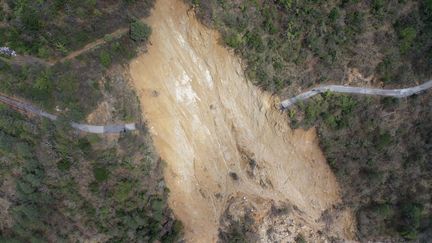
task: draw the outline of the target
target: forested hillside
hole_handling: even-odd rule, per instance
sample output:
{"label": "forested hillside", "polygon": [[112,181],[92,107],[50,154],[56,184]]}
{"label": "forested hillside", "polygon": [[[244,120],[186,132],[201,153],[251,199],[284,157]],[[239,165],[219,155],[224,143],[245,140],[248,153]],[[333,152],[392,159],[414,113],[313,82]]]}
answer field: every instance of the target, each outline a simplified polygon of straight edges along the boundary
{"label": "forested hillside", "polygon": [[[167,205],[168,190],[162,176],[164,163],[155,152],[134,92],[129,86],[126,65],[138,53],[146,50],[146,43],[152,30],[140,20],[150,13],[155,0],[82,0],[0,0],[0,47],[9,47],[17,52],[16,58],[0,53],[0,92],[29,102],[59,116],[60,120],[53,122],[23,114],[5,106],[0,107],[0,242],[149,242],[153,241],[172,242],[181,237],[182,225],[174,217]],[[432,78],[432,0],[187,0],[203,23],[222,32],[221,42],[241,56],[249,79],[257,85],[282,97],[289,97],[318,84],[333,83],[391,88],[410,86]],[[317,128],[322,149],[342,188],[343,201],[336,209],[353,208],[357,221],[356,237],[362,241],[427,241],[432,238],[432,166],[432,99],[430,91],[406,99],[348,96],[325,93],[285,111],[293,127]],[[133,121],[138,123],[138,132],[108,136],[81,134],[69,127],[70,120],[109,123]],[[232,228],[220,230],[221,240],[240,242],[252,234],[250,225],[231,221]],[[81,55],[65,60],[61,59],[74,53]],[[82,49],[90,43],[97,43],[94,48]],[[284,209],[275,209],[275,213],[283,213]],[[111,34],[123,29],[119,36]],[[304,242],[300,234],[296,241]]]}
{"label": "forested hillside", "polygon": [[[194,6],[199,17],[206,24],[222,32],[222,42],[233,49],[243,58],[249,79],[256,84],[283,97],[293,96],[303,90],[319,84],[336,83],[364,86],[405,87],[431,79],[432,47],[432,1],[333,0],[329,1],[311,0],[302,1],[292,0],[261,1],[257,0],[230,1],[218,0],[194,0],[189,2]],[[293,126],[306,128],[317,126],[323,150],[343,189],[343,202],[340,207],[352,207],[355,211],[358,223],[356,236],[361,240],[397,241],[430,239],[432,230],[431,220],[432,170],[430,163],[432,151],[431,142],[431,93],[427,92],[407,99],[378,98],[336,95],[328,93],[320,95],[309,102],[294,107],[287,111]],[[242,237],[237,229],[234,238]]]}
{"label": "forested hillside", "polygon": [[[25,100],[60,116],[60,120],[54,122],[20,113],[5,106],[0,106],[0,242],[146,242],[158,240],[170,243],[179,236],[182,226],[174,218],[167,205],[168,190],[165,186],[162,174],[164,163],[154,151],[150,137],[141,118],[141,112],[134,93],[129,86],[124,64],[143,49],[151,31],[148,26],[137,20],[148,15],[153,4],[152,0],[105,1],[91,0],[81,1],[53,0],[0,1],[0,46],[8,46],[16,51],[18,57],[0,56],[0,92]],[[102,123],[113,123],[132,120],[140,125],[137,132],[118,135],[98,135],[80,134],[68,125],[70,120],[81,122],[87,119]],[[83,47],[98,38],[103,38],[104,42],[73,59],[62,62],[56,62],[62,57]],[[114,38],[110,34],[119,28],[131,29],[123,35]],[[109,110],[100,109],[101,105],[108,104]]]}
{"label": "forested hillside", "polygon": [[95,39],[103,36],[116,30],[121,27],[127,27],[132,18],[139,18],[148,15],[151,7],[153,4],[153,0],[133,0],[113,1],[85,0],[81,1],[63,0],[46,0],[36,1],[24,0],[20,1],[8,0],[2,0],[0,6],[0,44],[9,46],[21,54],[31,54],[46,59],[52,59],[59,56],[65,55],[72,51],[76,50]]}
{"label": "forested hillside", "polygon": [[432,2],[428,1],[339,0],[324,1],[314,0],[299,1],[293,0],[279,0],[269,1],[249,0],[239,1],[193,0],[199,16],[206,23],[219,29],[222,33],[224,42],[238,52],[246,60],[248,74],[251,80],[271,91],[277,91],[284,89],[289,92],[287,88],[308,87],[314,84],[326,82],[341,82],[346,80],[348,68],[357,68],[365,76],[375,75],[378,82],[407,84],[424,79],[431,75],[430,65],[432,54],[431,28]]}

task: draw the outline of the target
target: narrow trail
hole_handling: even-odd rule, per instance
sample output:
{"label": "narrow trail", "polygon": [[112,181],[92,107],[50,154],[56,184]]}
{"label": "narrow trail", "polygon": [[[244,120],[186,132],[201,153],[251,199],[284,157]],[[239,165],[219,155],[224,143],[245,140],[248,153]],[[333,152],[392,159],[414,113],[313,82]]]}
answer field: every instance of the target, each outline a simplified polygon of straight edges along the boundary
{"label": "narrow trail", "polygon": [[[84,132],[100,134],[117,133],[128,131],[137,130],[134,123],[121,124],[105,125],[97,125],[83,124],[74,122],[70,122],[71,126],[76,129]],[[58,116],[48,113],[32,105],[11,97],[1,94],[0,95],[0,102],[9,106],[13,109],[29,114],[44,117],[50,120],[54,121],[58,119]]]}
{"label": "narrow trail", "polygon": [[[78,50],[74,51],[67,55],[67,56],[55,61],[49,61],[50,65],[54,65],[58,63],[62,63],[69,60],[73,59],[80,55],[97,47],[106,43],[107,42],[105,38],[106,37],[102,37],[90,43],[89,43],[82,48]],[[118,38],[129,31],[129,28],[121,28],[107,35],[113,38]]]}
{"label": "narrow trail", "polygon": [[18,55],[10,59],[4,58],[5,57],[0,57],[3,60],[9,63],[20,65],[27,64],[33,64],[38,63],[47,66],[53,66],[59,63],[63,63],[63,62],[71,60],[79,56],[84,53],[94,49],[101,45],[107,43],[105,36],[109,36],[114,39],[120,38],[120,37],[128,32],[129,28],[124,27],[117,30],[91,42],[87,44],[83,47],[70,53],[66,56],[55,60],[45,60],[35,56],[27,55]]}
{"label": "narrow trail", "polygon": [[338,85],[332,85],[320,86],[309,91],[307,91],[296,96],[282,101],[280,105],[282,109],[286,109],[298,102],[306,100],[318,94],[323,93],[328,91],[338,93],[354,94],[373,95],[401,98],[407,97],[418,93],[425,90],[432,88],[432,79],[420,85],[412,87],[401,89],[383,89],[360,87],[354,87]]}

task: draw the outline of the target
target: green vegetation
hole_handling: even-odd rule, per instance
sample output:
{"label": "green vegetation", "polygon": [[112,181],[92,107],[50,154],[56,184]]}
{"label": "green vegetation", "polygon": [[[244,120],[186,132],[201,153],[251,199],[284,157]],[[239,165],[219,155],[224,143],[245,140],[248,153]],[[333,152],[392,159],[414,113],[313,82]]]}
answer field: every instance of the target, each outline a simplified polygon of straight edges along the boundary
{"label": "green vegetation", "polygon": [[121,27],[126,27],[130,21],[130,15],[139,18],[148,15],[150,7],[153,5],[153,0],[147,0],[125,1],[121,3],[96,0],[75,1],[57,0],[49,0],[39,1],[25,0],[15,1],[7,0],[0,10],[0,21],[3,20],[5,24],[0,26],[0,43],[5,46],[10,46],[20,54],[28,54],[35,55],[42,58],[50,58],[63,56],[70,52],[83,46],[94,39],[103,37],[105,34],[110,33]]}
{"label": "green vegetation", "polygon": [[102,97],[99,88],[97,80],[101,79],[108,69],[115,64],[120,64],[125,62],[136,56],[136,48],[139,44],[129,39],[127,35],[118,39],[114,39],[107,43],[92,51],[84,53],[75,60],[57,64],[53,66],[48,66],[43,64],[30,62],[17,65],[17,64],[0,61],[0,92],[24,98],[46,110],[54,113],[56,107],[64,112],[63,115],[77,121],[81,120],[85,114],[93,110]]}
{"label": "green vegetation", "polygon": [[416,39],[417,32],[416,29],[410,26],[411,27],[407,27],[401,30],[399,34],[401,41],[400,47],[401,53],[405,53],[413,47],[415,39]]}
{"label": "green vegetation", "polygon": [[263,1],[246,0],[240,1],[214,0],[189,1],[197,7],[198,15],[205,23],[214,26],[222,32],[224,42],[242,56],[247,63],[247,74],[252,81],[270,91],[295,90],[286,88],[308,87],[324,81],[341,82],[346,78],[345,68],[358,68],[366,77],[374,73],[380,80],[387,81],[412,83],[412,81],[425,79],[432,74],[429,67],[432,60],[432,8],[429,1],[407,1],[393,0],[389,1],[377,0],[370,1],[346,0],[307,0],[303,1],[291,0]]}
{"label": "green vegetation", "polygon": [[69,169],[70,169],[72,165],[70,161],[66,159],[64,160],[62,160],[57,163],[57,167],[60,171],[65,172],[69,171]]}
{"label": "green vegetation", "polygon": [[107,180],[109,175],[108,172],[109,174],[108,170],[102,167],[96,166],[98,167],[94,167],[93,172],[93,174],[97,182],[102,182]]}
{"label": "green vegetation", "polygon": [[142,22],[138,20],[135,21],[130,24],[130,38],[135,41],[147,41],[151,33],[151,29],[149,26]]}
{"label": "green vegetation", "polygon": [[[2,225],[0,241],[45,242],[48,238],[57,241],[76,241],[88,237],[89,232],[97,232],[113,242],[147,241],[171,239],[178,237],[181,227],[178,222],[173,220],[166,204],[166,189],[159,186],[162,179],[158,157],[152,152],[151,144],[146,144],[145,140],[148,134],[142,132],[138,135],[130,135],[121,138],[123,146],[129,144],[141,144],[138,148],[132,150],[117,144],[106,149],[100,149],[105,139],[90,144],[88,136],[81,137],[60,124],[53,124],[48,121],[32,121],[4,107],[0,111],[0,154],[4,162],[0,170],[0,188],[2,199],[10,203],[10,210],[0,212],[2,219],[7,219]],[[134,158],[146,156],[141,151],[147,151],[147,158],[151,160],[150,174],[143,176],[140,166],[134,166]],[[97,182],[96,191],[91,192],[92,170],[87,164],[94,160],[93,174]],[[88,142],[92,153],[87,153],[82,144]],[[163,228],[166,223],[173,228]],[[119,151],[127,149],[127,155]],[[99,167],[102,163],[106,167]],[[72,226],[82,225],[78,228]]]}
{"label": "green vegetation", "polygon": [[291,110],[291,120],[293,125],[304,127],[318,126],[321,146],[343,189],[343,198],[346,205],[357,210],[357,216],[360,238],[373,240],[382,237],[392,237],[401,240],[415,240],[432,229],[431,223],[428,219],[432,216],[429,198],[432,194],[432,178],[430,138],[432,117],[431,112],[430,93],[410,98],[406,101],[401,101],[391,98],[352,97],[328,93],[321,95],[302,105],[295,107]]}
{"label": "green vegetation", "polygon": [[415,204],[409,203],[411,204],[403,205],[402,210],[401,221],[401,225],[399,231],[401,235],[405,238],[409,240],[413,240],[417,239],[417,235],[420,227],[420,222],[422,215],[422,209],[423,211],[422,205]]}
{"label": "green vegetation", "polygon": [[100,54],[100,61],[103,66],[107,68],[111,65],[111,58],[110,54],[106,51],[102,51]]}
{"label": "green vegetation", "polygon": [[68,120],[81,121],[91,113],[106,96],[113,108],[113,120],[118,121],[127,118],[138,122],[141,115],[134,93],[128,85],[121,66],[136,55],[138,46],[144,46],[150,32],[146,32],[147,36],[140,44],[125,36],[118,38],[105,37],[106,43],[67,62],[48,65],[36,56],[46,59],[55,59],[77,49],[121,27],[128,26],[131,20],[147,16],[153,0],[139,0],[118,2],[93,0],[79,1],[47,0],[41,1],[3,1],[1,16],[5,16],[5,25],[0,25],[0,42],[15,48],[19,54],[31,54],[20,63],[13,58],[0,60],[0,92],[27,100],[59,116],[59,121],[53,122],[36,117],[26,117],[0,104],[0,156],[2,163],[0,171],[0,242],[73,242],[101,240],[108,242],[178,242],[182,229],[181,222],[175,220],[167,204],[167,189],[164,185],[162,174],[162,162],[154,151],[145,126],[133,134],[123,134],[117,139],[96,135],[79,134],[70,128]]}
{"label": "green vegetation", "polygon": [[[432,77],[432,0],[403,1],[399,0],[329,0],[286,0],[264,1],[246,0],[238,1],[216,0],[188,1],[196,7],[198,15],[203,22],[219,30],[222,34],[222,41],[242,57],[247,65],[247,75],[251,81],[269,91],[281,93],[284,97],[298,95],[298,90],[324,83],[345,83],[349,80],[354,85],[364,85],[364,79],[350,78],[350,70],[356,69],[365,77],[373,76],[372,85],[411,86],[416,82],[420,83]],[[287,113],[293,127],[308,127],[317,126],[323,150],[342,187],[344,205],[355,210],[359,224],[357,234],[362,241],[382,241],[429,240],[432,227],[430,220],[432,207],[429,199],[432,195],[432,179],[430,135],[432,130],[430,91],[422,95],[403,100],[347,96],[326,93],[290,109]],[[239,229],[242,235],[245,229]],[[403,205],[417,205],[408,207]]]}

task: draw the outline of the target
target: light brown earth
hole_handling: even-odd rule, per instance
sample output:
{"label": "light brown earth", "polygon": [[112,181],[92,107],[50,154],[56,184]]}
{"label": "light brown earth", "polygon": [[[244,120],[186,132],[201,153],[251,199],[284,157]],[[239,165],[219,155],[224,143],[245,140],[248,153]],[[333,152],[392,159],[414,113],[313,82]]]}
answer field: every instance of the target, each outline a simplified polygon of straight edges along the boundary
{"label": "light brown earth", "polygon": [[[320,217],[324,211],[330,209],[340,201],[339,187],[318,145],[315,131],[292,130],[289,126],[286,116],[275,108],[275,99],[269,94],[261,91],[246,80],[239,58],[218,43],[220,37],[218,33],[205,27],[197,21],[192,11],[181,0],[158,0],[151,16],[147,21],[153,30],[148,51],[130,63],[130,72],[136,89],[157,150],[166,163],[165,179],[170,191],[169,203],[176,217],[182,221],[185,227],[185,237],[188,242],[213,242],[217,241],[220,218],[228,206],[229,199],[236,198],[252,201],[258,211],[270,202],[290,204],[297,208],[298,213],[291,216],[307,225],[308,229],[316,232],[324,227]],[[352,237],[351,233],[337,235],[346,239]],[[337,232],[352,232],[348,229],[342,229]]]}

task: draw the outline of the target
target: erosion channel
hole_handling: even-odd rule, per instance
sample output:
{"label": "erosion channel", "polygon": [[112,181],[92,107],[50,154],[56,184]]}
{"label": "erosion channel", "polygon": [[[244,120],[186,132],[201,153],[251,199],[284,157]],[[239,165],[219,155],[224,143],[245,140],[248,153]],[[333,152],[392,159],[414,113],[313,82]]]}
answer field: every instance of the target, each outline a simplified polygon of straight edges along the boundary
{"label": "erosion channel", "polygon": [[[274,97],[252,85],[245,77],[240,59],[229,50],[219,44],[219,34],[199,23],[190,9],[181,0],[158,0],[148,22],[153,29],[148,50],[130,63],[130,72],[157,150],[166,163],[165,179],[170,192],[169,203],[176,217],[183,222],[187,242],[216,242],[220,231],[229,224],[227,218],[234,220],[248,214],[252,217],[261,240],[285,242],[301,233],[306,239],[320,241],[332,236],[344,239],[352,239],[352,217],[349,211],[335,212],[337,220],[323,220],[323,213],[331,215],[336,205],[340,202],[339,187],[318,145],[315,131],[291,130],[285,115],[276,109]],[[271,217],[271,208],[277,207],[291,208],[283,216]],[[269,227],[274,228],[273,236],[267,232]],[[324,234],[316,233],[325,230]],[[289,228],[291,233],[284,231]]]}

